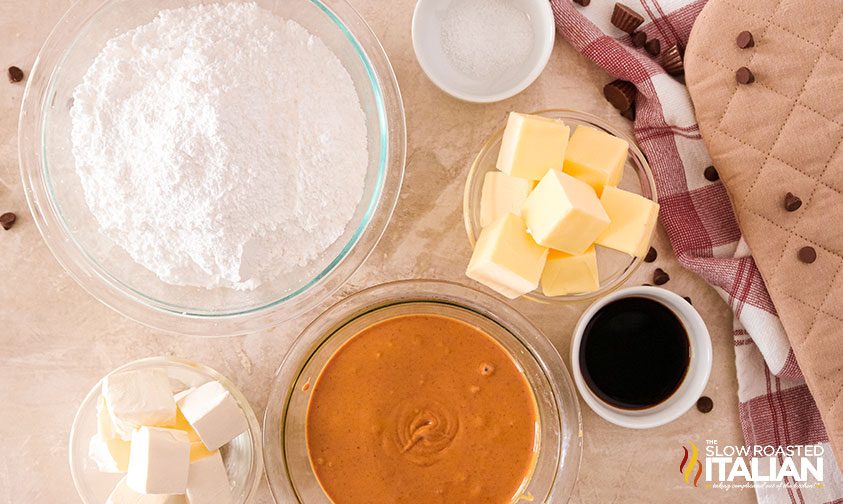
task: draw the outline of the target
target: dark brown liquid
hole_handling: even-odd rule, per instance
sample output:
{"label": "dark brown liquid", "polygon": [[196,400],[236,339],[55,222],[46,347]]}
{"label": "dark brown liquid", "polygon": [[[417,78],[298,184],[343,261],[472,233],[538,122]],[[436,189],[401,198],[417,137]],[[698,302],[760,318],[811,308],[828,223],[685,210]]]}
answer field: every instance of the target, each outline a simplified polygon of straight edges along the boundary
{"label": "dark brown liquid", "polygon": [[579,359],[583,376],[589,388],[606,403],[623,409],[641,409],[657,405],[671,396],[684,380],[690,361],[690,345],[686,329],[672,310],[655,300],[639,297],[617,299],[598,310],[586,326],[580,346]]}

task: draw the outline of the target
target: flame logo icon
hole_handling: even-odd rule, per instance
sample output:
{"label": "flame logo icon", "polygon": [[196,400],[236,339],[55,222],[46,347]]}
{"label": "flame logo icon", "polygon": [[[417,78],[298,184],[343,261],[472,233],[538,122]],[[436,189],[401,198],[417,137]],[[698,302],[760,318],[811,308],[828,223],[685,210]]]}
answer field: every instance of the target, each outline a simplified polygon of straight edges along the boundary
{"label": "flame logo icon", "polygon": [[702,473],[702,467],[699,461],[699,454],[698,447],[692,442],[690,442],[691,449],[690,454],[688,449],[683,446],[684,455],[679,466],[680,472],[683,476],[686,483],[690,483],[690,479],[696,465],[696,474],[693,479],[694,488],[698,486],[698,482]]}

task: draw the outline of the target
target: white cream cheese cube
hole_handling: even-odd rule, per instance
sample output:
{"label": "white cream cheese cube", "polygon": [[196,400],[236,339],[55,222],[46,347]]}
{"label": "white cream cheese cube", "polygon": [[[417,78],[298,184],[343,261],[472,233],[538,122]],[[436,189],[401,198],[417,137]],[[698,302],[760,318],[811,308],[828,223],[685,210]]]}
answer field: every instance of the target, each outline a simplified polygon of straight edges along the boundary
{"label": "white cream cheese cube", "polygon": [[107,376],[103,383],[103,392],[115,432],[121,439],[127,440],[131,439],[132,431],[143,425],[162,425],[174,422],[176,417],[176,407],[167,373],[161,369],[142,369],[120,372]]}
{"label": "white cream cheese cube", "polygon": [[180,392],[175,393],[173,396],[176,403],[178,406],[178,402],[191,393],[195,390],[195,387],[191,387],[180,391]]}
{"label": "white cream cheese cube", "polygon": [[245,415],[229,392],[223,385],[216,381],[211,381],[198,387],[180,399],[178,403],[179,408],[208,450],[216,450],[246,430],[247,426]]}
{"label": "white cream cheese cube", "polygon": [[485,227],[505,214],[510,213],[520,216],[520,209],[526,199],[535,186],[535,181],[511,176],[499,171],[491,171],[485,174],[481,195],[480,208],[480,227]]}
{"label": "white cream cheese cube", "polygon": [[186,494],[190,504],[233,504],[233,498],[227,473],[220,453],[217,451],[209,456],[191,463],[190,467]]}
{"label": "white cream cheese cube", "polygon": [[95,464],[100,472],[117,474],[126,472],[126,468],[121,468],[118,464],[117,460],[111,454],[105,440],[97,435],[90,437],[88,448],[88,456]]}
{"label": "white cream cheese cube", "polygon": [[130,488],[139,493],[148,494],[185,494],[190,463],[190,443],[186,432],[179,430],[144,426],[133,432],[128,471],[126,479]]}
{"label": "white cream cheese cube", "polygon": [[176,494],[171,495],[163,494],[143,494],[136,492],[129,487],[127,483],[127,478],[124,477],[115,487],[108,498],[106,504],[189,504],[184,495]]}
{"label": "white cream cheese cube", "polygon": [[130,450],[130,442],[122,439],[115,433],[114,429],[104,396],[100,395],[97,402],[97,432],[89,441],[89,456],[95,463],[101,472],[112,473],[123,473],[127,472]]}

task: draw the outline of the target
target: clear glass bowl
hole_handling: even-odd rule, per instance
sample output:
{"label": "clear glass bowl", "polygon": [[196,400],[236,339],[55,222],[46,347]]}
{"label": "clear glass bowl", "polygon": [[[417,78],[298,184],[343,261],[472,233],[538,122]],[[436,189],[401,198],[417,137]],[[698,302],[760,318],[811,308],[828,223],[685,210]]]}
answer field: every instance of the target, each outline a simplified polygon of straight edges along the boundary
{"label": "clear glass bowl", "polygon": [[405,118],[397,81],[382,46],[364,21],[345,0],[321,0],[257,1],[260,5],[285,18],[294,20],[327,43],[349,72],[356,87],[366,119],[370,156],[363,197],[345,233],[318,259],[300,271],[276,279],[252,291],[175,286],[162,282],[155,274],[135,263],[127,253],[98,231],[98,226],[86,204],[71,149],[69,112],[73,90],[108,39],[152,20],[159,10],[200,4],[202,0],[79,0],[61,19],[44,45],[31,72],[22,105],[19,130],[19,146],[21,174],[28,203],[34,219],[52,253],[74,279],[99,300],[134,320],[166,331],[205,336],[244,334],[282,323],[316,305],[343,284],[371,252],[387,226],[398,198],[404,170],[406,141]]}
{"label": "clear glass bowl", "polygon": [[[640,194],[657,202],[656,186],[651,169],[645,156],[640,150],[634,140],[599,118],[590,114],[564,109],[548,109],[535,112],[531,114],[560,119],[573,128],[578,125],[585,125],[600,129],[627,141],[629,145],[629,155],[619,188]],[[547,297],[538,290],[523,296],[531,300],[544,303],[561,303],[586,300],[602,296],[614,290],[623,284],[641,264],[643,257],[632,257],[622,253],[597,246],[597,252],[600,286],[599,290],[562,296]],[[502,128],[493,133],[486,141],[472,163],[467,179],[463,202],[464,221],[469,240],[473,249],[480,232],[480,202],[485,174],[496,169],[496,163],[504,129]],[[652,234],[648,241],[652,240]]]}
{"label": "clear glass bowl", "polygon": [[[110,374],[131,370],[158,368],[167,371],[175,392],[213,380],[219,381],[231,394],[247,419],[248,429],[220,449],[229,478],[232,483],[234,503],[243,504],[253,501],[263,474],[263,467],[260,426],[254,412],[246,399],[233,383],[216,371],[204,365],[187,360],[167,357],[153,357],[133,361],[114,370]],[[72,477],[79,496],[85,504],[101,504],[106,502],[112,490],[124,475],[100,472],[88,453],[89,440],[97,433],[97,402],[101,392],[103,377],[89,392],[78,409],[70,432],[69,449],[69,460]]]}
{"label": "clear glass bowl", "polygon": [[521,314],[505,303],[491,296],[455,283],[425,280],[408,280],[379,285],[350,296],[327,310],[305,329],[279,367],[273,382],[264,419],[264,458],[270,488],[276,503],[330,504],[309,464],[305,434],[306,413],[313,384],[328,360],[340,346],[362,329],[380,320],[403,314],[416,313],[442,314],[471,324],[487,332],[509,351],[532,387],[539,409],[539,444],[536,465],[531,476],[524,483],[520,496],[513,502],[567,502],[577,478],[582,448],[580,410],[573,384],[562,359],[546,337]]}

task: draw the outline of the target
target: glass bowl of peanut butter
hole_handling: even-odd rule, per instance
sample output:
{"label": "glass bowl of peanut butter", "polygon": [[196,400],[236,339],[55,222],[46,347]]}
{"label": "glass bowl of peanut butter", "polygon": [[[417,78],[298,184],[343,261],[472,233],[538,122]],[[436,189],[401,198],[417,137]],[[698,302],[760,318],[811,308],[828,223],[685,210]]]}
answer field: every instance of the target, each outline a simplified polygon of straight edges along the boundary
{"label": "glass bowl of peanut butter", "polygon": [[352,295],[327,310],[305,329],[276,372],[264,420],[264,459],[271,493],[277,503],[338,504],[369,502],[429,504],[442,502],[500,504],[567,501],[577,478],[582,448],[580,409],[566,365],[548,339],[522,315],[497,298],[452,282],[412,280],[379,285]]}

